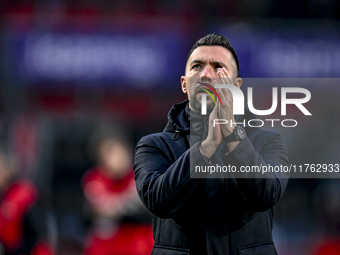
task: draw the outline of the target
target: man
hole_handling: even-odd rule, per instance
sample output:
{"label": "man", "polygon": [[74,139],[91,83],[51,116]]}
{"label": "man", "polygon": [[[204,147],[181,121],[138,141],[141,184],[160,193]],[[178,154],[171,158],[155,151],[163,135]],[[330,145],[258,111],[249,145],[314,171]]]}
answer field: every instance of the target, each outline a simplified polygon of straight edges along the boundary
{"label": "man", "polygon": [[[265,176],[260,173],[234,173],[229,173],[218,175],[214,178],[202,178],[193,171],[193,166],[209,166],[218,164],[231,165],[239,169],[243,166],[264,166],[269,164],[273,166],[288,165],[288,157],[286,148],[279,133],[247,127],[236,126],[235,122],[242,124],[242,119],[256,119],[249,111],[243,116],[233,116],[232,93],[227,89],[215,89],[222,103],[214,103],[210,96],[206,96],[208,118],[201,114],[201,101],[205,92],[213,91],[214,84],[232,84],[238,87],[242,86],[242,79],[238,77],[239,65],[237,56],[229,41],[221,35],[210,34],[197,41],[190,52],[186,66],[185,75],[181,77],[182,91],[188,95],[188,100],[173,106],[168,115],[168,124],[163,132],[147,136],[141,139],[136,148],[134,171],[137,188],[140,198],[153,215],[154,246],[153,255],[209,254],[217,255],[256,254],[266,255],[277,254],[272,239],[272,225],[273,207],[282,195],[288,182],[288,175],[284,173],[271,173]],[[214,125],[214,119],[225,119],[233,125]]]}
{"label": "man", "polygon": [[83,189],[87,204],[91,213],[91,226],[87,236],[83,254],[86,255],[102,255],[111,254],[120,255],[125,254],[146,255],[151,253],[153,244],[152,231],[151,224],[145,223],[149,221],[149,214],[145,209],[138,198],[132,171],[132,153],[127,135],[121,128],[109,126],[99,128],[92,136],[89,143],[89,148],[93,159],[96,165],[85,173],[82,182]]}

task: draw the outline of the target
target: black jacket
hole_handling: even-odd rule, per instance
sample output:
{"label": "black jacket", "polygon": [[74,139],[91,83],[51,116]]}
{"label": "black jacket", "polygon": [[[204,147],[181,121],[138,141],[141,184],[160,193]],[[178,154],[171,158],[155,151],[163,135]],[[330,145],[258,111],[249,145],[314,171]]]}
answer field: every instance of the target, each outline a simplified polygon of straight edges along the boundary
{"label": "black jacket", "polygon": [[[272,227],[273,207],[282,195],[287,185],[288,179],[288,173],[272,173],[264,179],[260,172],[247,175],[253,178],[227,178],[204,179],[190,178],[190,158],[197,165],[209,165],[199,151],[199,147],[202,137],[196,134],[190,134],[190,128],[189,117],[185,110],[188,100],[173,106],[168,115],[168,124],[163,132],[149,135],[142,138],[136,148],[135,163],[134,167],[136,184],[140,198],[153,215],[154,249],[152,254],[157,255],[211,254],[216,255],[237,255],[276,254],[272,238]],[[280,135],[273,131],[255,129],[247,127],[247,137],[232,152],[222,157],[223,163],[235,165],[238,169],[242,166],[288,165],[288,157],[286,148]],[[255,117],[250,115],[251,120]]]}

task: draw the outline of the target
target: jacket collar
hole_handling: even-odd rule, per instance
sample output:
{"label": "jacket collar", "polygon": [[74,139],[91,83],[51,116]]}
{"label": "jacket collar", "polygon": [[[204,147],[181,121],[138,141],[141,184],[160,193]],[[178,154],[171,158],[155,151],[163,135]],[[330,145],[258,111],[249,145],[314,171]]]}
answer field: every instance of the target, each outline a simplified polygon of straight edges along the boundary
{"label": "jacket collar", "polygon": [[173,105],[168,114],[168,122],[164,130],[164,132],[175,132],[177,131],[182,132],[182,131],[186,132],[190,132],[190,126],[189,115],[185,108],[188,107],[188,100],[183,101],[183,102]]}

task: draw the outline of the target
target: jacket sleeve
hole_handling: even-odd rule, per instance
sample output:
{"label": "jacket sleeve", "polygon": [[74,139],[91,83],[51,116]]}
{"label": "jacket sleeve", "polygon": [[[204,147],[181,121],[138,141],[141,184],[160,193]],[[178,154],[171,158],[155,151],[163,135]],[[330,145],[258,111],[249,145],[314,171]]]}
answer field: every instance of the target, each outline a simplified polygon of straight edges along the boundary
{"label": "jacket sleeve", "polygon": [[[259,138],[262,144],[261,149],[257,152],[248,137],[239,144],[231,153],[226,155],[223,159],[224,164],[228,164],[236,166],[237,172],[233,174],[236,185],[242,194],[246,202],[256,211],[265,211],[274,206],[283,194],[288,183],[289,173],[289,163],[287,150],[282,138],[278,133],[271,131]],[[228,189],[227,184],[225,189]]]}
{"label": "jacket sleeve", "polygon": [[[162,218],[168,218],[178,211],[181,207],[200,184],[203,180],[199,179],[190,178],[190,155],[197,158],[191,160],[196,160],[202,164],[206,163],[205,162],[199,151],[199,143],[194,144],[191,148],[187,150],[173,163],[170,162],[169,155],[164,155],[173,149],[168,147],[166,143],[162,142],[160,139],[156,139],[152,136],[145,136],[138,144],[136,148],[135,161],[134,167],[137,190],[140,197],[145,206],[155,215]],[[167,152],[163,151],[165,148]]]}

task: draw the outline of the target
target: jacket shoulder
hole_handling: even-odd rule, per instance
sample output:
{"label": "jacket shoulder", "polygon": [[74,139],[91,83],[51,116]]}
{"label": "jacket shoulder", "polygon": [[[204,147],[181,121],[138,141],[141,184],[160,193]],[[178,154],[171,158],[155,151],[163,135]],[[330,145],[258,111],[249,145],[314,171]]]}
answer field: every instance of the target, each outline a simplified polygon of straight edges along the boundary
{"label": "jacket shoulder", "polygon": [[138,143],[137,147],[144,145],[158,146],[165,143],[170,144],[168,143],[174,142],[174,141],[173,137],[177,134],[173,132],[162,131],[164,132],[160,132],[147,135],[141,138],[141,139]]}

